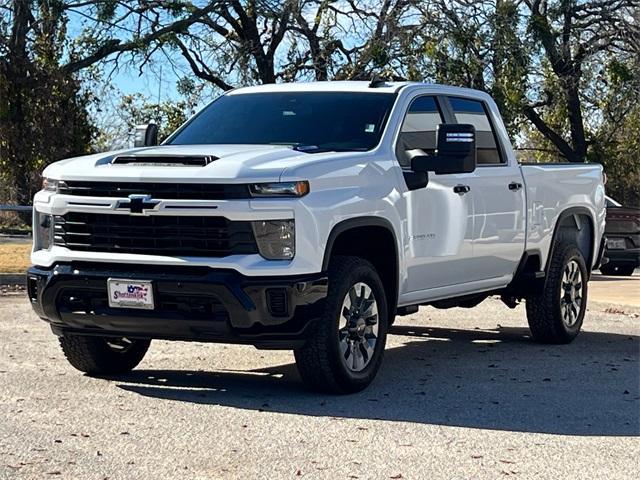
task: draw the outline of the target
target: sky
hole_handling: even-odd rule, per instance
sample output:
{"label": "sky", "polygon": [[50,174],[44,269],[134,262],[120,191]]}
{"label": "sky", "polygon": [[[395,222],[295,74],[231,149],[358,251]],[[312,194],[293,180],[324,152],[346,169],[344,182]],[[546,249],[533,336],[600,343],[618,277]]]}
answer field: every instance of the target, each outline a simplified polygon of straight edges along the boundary
{"label": "sky", "polygon": [[121,70],[114,74],[111,80],[112,85],[113,85],[124,94],[129,94],[140,93],[145,95],[156,101],[160,95],[160,101],[167,100],[175,100],[180,96],[176,90],[176,83],[179,78],[169,67],[163,65],[161,69],[159,66],[152,69],[145,69],[142,75],[136,70]]}
{"label": "sky", "polygon": [[[156,102],[160,94],[160,100],[175,100],[179,98],[176,88],[176,83],[180,77],[159,50],[144,67],[141,75],[137,67],[127,68],[121,64],[120,69],[114,72],[111,71],[112,65],[110,61],[113,57],[108,58],[103,71],[109,73],[108,82],[123,94],[130,94],[141,93]],[[86,31],[90,31],[95,25],[90,18],[93,14],[89,15],[90,11],[82,8],[78,8],[68,12],[69,22],[67,26],[69,38],[78,38]],[[192,75],[189,69],[181,60],[181,56],[174,51],[172,61],[182,71],[182,75]],[[122,32],[122,41],[128,41],[131,37],[129,25],[118,25]],[[126,61],[128,54],[124,54],[122,59]]]}

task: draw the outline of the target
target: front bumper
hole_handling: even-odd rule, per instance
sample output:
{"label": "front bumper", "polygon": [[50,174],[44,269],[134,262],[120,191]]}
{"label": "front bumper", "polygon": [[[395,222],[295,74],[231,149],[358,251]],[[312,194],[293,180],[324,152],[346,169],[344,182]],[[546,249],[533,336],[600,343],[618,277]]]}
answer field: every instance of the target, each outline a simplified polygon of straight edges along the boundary
{"label": "front bumper", "polygon": [[[155,266],[73,262],[57,264],[51,267],[31,267],[27,274],[29,297],[36,313],[51,324],[52,329],[57,335],[74,334],[220,342],[252,344],[264,348],[294,348],[304,343],[315,319],[319,317],[324,307],[328,283],[326,275],[322,274],[276,277],[247,277],[233,270],[199,267]],[[156,306],[154,310],[145,310],[109,307],[107,295],[107,279],[111,277],[152,281]]]}

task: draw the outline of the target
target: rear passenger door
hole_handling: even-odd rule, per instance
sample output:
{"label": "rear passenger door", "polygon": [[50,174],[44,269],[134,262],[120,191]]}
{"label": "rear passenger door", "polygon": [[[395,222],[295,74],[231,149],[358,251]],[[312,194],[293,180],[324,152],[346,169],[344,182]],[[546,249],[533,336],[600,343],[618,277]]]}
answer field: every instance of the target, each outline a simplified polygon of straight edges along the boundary
{"label": "rear passenger door", "polygon": [[506,150],[502,147],[497,134],[495,122],[486,103],[476,99],[449,96],[446,100],[456,123],[474,125],[476,132],[477,158],[477,167],[470,182],[474,211],[473,234],[474,270],[485,279],[502,277],[513,274],[520,260],[523,251],[525,238],[525,204],[524,187],[520,169],[515,162],[509,165]]}

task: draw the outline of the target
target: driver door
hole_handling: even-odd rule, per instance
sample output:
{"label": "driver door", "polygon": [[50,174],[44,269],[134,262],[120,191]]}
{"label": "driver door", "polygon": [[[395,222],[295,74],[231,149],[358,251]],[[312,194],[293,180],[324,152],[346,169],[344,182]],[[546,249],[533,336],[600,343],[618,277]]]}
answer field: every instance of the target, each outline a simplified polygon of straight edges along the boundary
{"label": "driver door", "polygon": [[[403,293],[415,300],[422,298],[420,292],[442,287],[457,286],[476,279],[469,267],[473,260],[473,234],[474,228],[473,189],[467,192],[460,192],[460,186],[470,186],[473,179],[473,173],[435,175],[429,171],[429,181],[426,187],[409,190],[405,193],[407,216],[405,232],[405,254],[407,274],[407,291]],[[404,118],[396,146],[396,156],[404,171],[410,174],[411,167],[406,151],[419,148],[428,154],[434,154],[436,147],[436,133],[438,125],[446,122],[445,113],[441,107],[444,103],[435,95],[421,95],[412,99]],[[424,297],[431,296],[426,291]]]}

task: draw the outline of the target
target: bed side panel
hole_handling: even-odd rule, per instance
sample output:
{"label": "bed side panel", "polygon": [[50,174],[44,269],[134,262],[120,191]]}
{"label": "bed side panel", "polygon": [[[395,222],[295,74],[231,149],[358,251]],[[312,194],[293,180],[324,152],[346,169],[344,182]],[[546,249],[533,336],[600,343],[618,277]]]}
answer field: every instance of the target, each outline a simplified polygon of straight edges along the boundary
{"label": "bed side panel", "polygon": [[[594,235],[592,251],[597,253],[604,230],[606,212],[605,207],[605,192],[603,182],[602,167],[597,164],[557,164],[553,165],[525,165],[521,166],[526,187],[527,197],[527,215],[528,221],[526,250],[540,252],[542,265],[546,264],[555,227],[559,217],[563,211],[575,207],[581,207],[587,210],[594,221]],[[594,260],[597,255],[593,254]]]}

